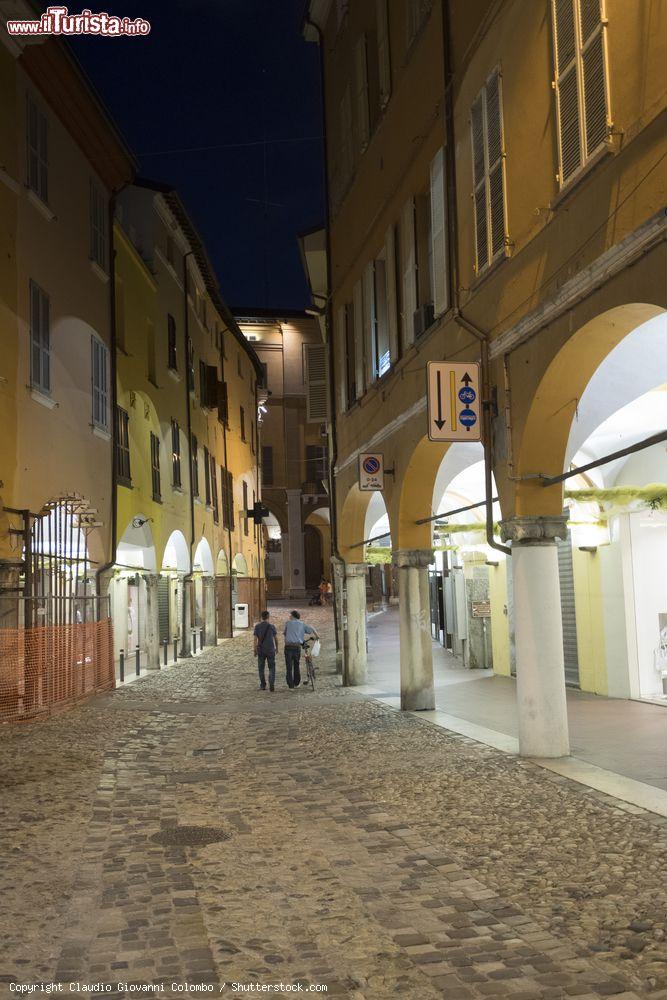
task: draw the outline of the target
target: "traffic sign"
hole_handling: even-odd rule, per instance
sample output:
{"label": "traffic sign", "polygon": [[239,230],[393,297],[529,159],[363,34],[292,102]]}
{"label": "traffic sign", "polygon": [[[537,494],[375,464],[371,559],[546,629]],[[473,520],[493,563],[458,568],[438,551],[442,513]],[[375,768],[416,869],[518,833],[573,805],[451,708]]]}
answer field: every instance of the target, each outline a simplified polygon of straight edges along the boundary
{"label": "traffic sign", "polygon": [[427,369],[428,435],[430,441],[480,441],[481,435],[480,366],[478,362],[455,363],[441,362],[428,362]]}
{"label": "traffic sign", "polygon": [[359,457],[359,487],[361,491],[380,491],[384,489],[384,461],[383,454],[379,453],[362,453]]}

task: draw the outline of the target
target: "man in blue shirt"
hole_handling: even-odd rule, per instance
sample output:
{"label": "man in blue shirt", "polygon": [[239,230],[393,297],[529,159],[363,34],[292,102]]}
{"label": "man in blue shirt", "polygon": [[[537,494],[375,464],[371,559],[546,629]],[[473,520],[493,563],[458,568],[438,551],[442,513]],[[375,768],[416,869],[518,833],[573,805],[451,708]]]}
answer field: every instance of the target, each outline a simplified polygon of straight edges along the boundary
{"label": "man in blue shirt", "polygon": [[275,683],[275,657],[278,650],[277,630],[269,621],[269,612],[265,610],[261,614],[262,621],[255,626],[254,633],[254,653],[258,660],[258,668],[261,690],[266,690],[265,665],[268,660],[269,674],[269,683],[270,691],[274,691]]}
{"label": "man in blue shirt", "polygon": [[300,612],[292,611],[284,629],[286,676],[287,685],[291,689],[297,688],[301,684],[300,665],[300,658],[302,646],[306,635],[312,635],[318,640],[318,633],[311,627],[300,621]]}

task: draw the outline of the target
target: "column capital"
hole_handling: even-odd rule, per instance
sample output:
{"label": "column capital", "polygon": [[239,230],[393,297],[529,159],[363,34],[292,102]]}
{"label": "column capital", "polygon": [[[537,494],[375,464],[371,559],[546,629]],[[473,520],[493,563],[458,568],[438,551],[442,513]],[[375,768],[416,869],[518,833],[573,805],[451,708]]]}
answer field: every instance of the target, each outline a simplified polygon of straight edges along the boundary
{"label": "column capital", "polygon": [[367,568],[366,563],[345,563],[345,574],[347,578],[361,577],[365,577]]}
{"label": "column capital", "polygon": [[156,586],[160,578],[160,575],[156,573],[143,573],[142,576],[147,585]]}
{"label": "column capital", "polygon": [[416,568],[428,568],[434,561],[434,549],[418,549],[416,550],[394,550],[392,553],[392,562],[395,567],[399,569]]}
{"label": "column capital", "polygon": [[566,539],[568,515],[536,516],[525,515],[501,522],[501,537],[503,541],[521,545],[547,545],[555,543],[556,539]]}

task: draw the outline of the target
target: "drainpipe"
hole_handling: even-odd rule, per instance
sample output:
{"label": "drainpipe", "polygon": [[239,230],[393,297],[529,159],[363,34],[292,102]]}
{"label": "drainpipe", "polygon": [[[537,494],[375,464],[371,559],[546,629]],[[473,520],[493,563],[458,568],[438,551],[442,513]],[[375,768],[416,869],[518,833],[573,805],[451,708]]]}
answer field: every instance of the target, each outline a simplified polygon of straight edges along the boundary
{"label": "drainpipe", "polygon": [[[223,511],[221,511],[223,522],[227,521],[228,553],[228,568],[230,585],[229,590],[230,622],[230,630],[233,637],[234,627],[234,612],[232,588],[233,553],[232,548],[232,530],[230,524]],[[223,340],[221,354],[221,368],[222,380],[225,387],[227,412],[222,425],[223,432],[224,471],[227,476],[228,470],[227,431],[227,424],[229,405],[227,386],[225,379],[224,330],[222,334]],[[222,496],[222,482],[221,484],[221,498]]]}
{"label": "drainpipe", "polygon": [[188,471],[190,514],[190,570],[183,576],[182,633],[181,648],[184,642],[187,621],[186,612],[186,585],[193,580],[193,569],[195,534],[195,524],[194,501],[192,474],[193,465],[192,460],[192,439],[191,418],[189,350],[188,272],[187,258],[194,255],[193,251],[188,251],[183,258],[184,315],[184,354],[186,369],[185,389],[186,393],[186,410],[188,461]]}
{"label": "drainpipe", "polygon": [[459,296],[458,225],[456,195],[456,170],[454,150],[453,76],[453,65],[451,43],[450,0],[442,0],[443,54],[445,77],[445,141],[448,212],[448,232],[450,251],[451,292],[454,304],[453,318],[480,342],[482,394],[482,423],[484,442],[486,525],[486,541],[490,547],[511,556],[511,548],[495,541],[493,527],[493,492],[492,485],[493,463],[493,448],[490,385],[489,349],[488,336],[461,313]]}
{"label": "drainpipe", "polygon": [[[332,268],[330,226],[330,196],[328,170],[328,140],[326,122],[326,102],[324,56],[324,36],[319,26],[307,14],[304,23],[316,30],[319,39],[321,104],[323,135],[323,162],[324,166],[323,181],[325,204],[325,217],[327,296],[325,308],[325,320],[328,354],[329,422],[330,429],[329,456],[329,493],[332,553],[336,560],[343,561],[338,548],[337,500],[335,486],[335,468],[337,461],[336,402],[335,379],[335,355],[332,286]],[[339,639],[342,624],[338,620],[337,603],[334,599],[334,621],[337,653],[342,654]]]}
{"label": "drainpipe", "polygon": [[117,496],[118,490],[116,460],[117,436],[116,419],[117,395],[117,314],[115,296],[116,288],[115,265],[114,225],[117,196],[126,184],[112,191],[108,207],[109,292],[110,340],[110,408],[111,438],[111,519],[110,542],[110,559],[96,571],[96,594],[101,598],[101,576],[115,564],[116,553],[118,510]]}

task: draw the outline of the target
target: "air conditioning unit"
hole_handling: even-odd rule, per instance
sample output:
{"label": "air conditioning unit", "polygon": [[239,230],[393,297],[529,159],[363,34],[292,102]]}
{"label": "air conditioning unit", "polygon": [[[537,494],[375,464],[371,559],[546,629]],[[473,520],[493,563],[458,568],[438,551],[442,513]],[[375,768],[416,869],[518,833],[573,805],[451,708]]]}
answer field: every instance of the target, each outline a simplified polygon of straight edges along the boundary
{"label": "air conditioning unit", "polygon": [[416,310],[413,318],[415,339],[420,336],[433,324],[435,316],[434,313],[434,305],[431,303],[426,303]]}

